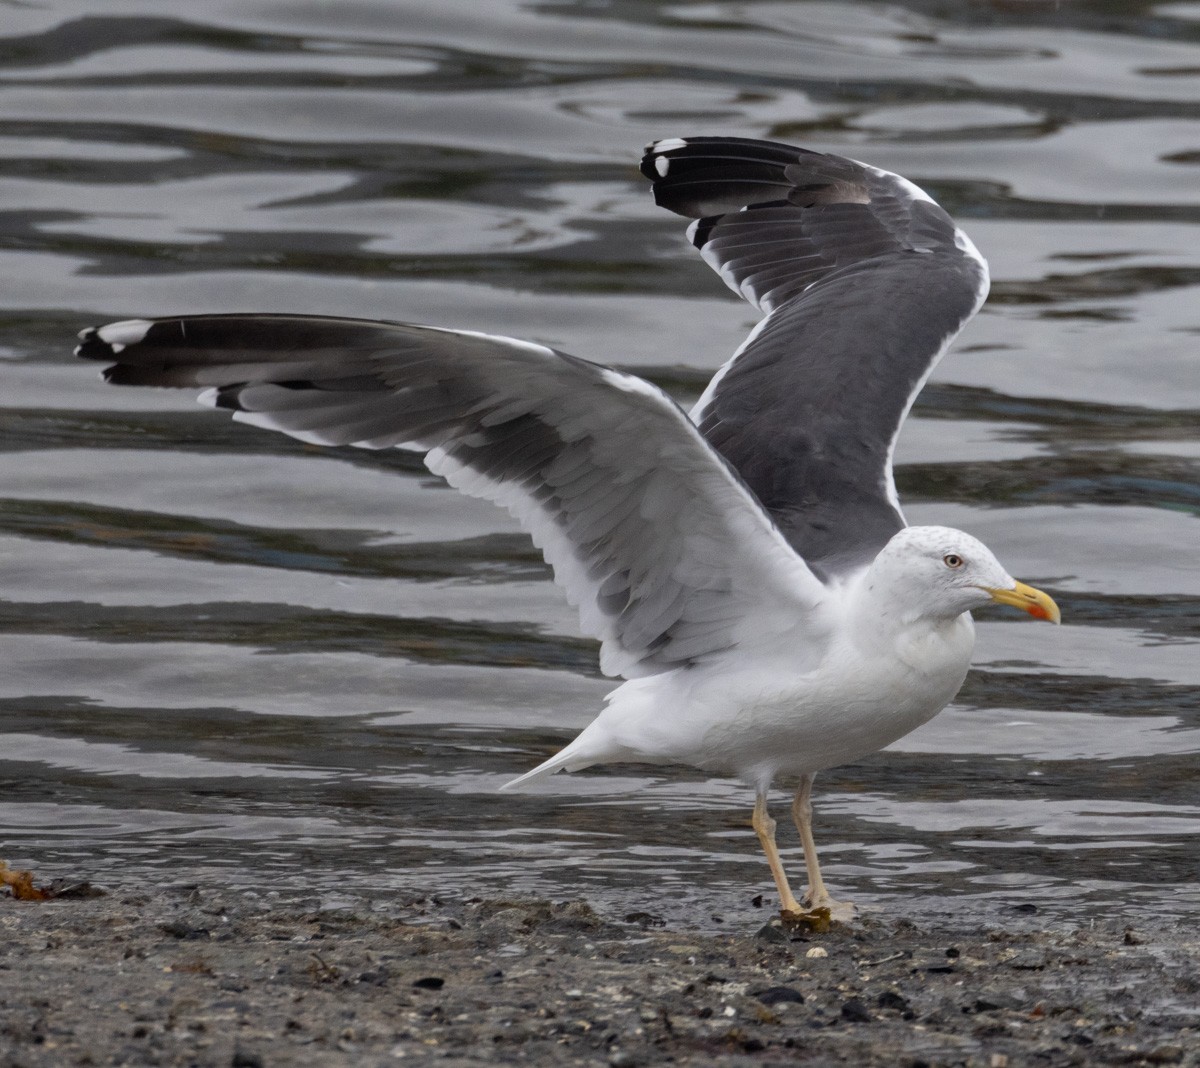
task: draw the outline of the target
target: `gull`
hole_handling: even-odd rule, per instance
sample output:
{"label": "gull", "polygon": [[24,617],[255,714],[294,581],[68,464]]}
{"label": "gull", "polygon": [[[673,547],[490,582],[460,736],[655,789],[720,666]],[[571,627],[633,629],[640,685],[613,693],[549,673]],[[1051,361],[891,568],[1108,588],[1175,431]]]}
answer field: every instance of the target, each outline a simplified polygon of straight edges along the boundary
{"label": "gull", "polygon": [[[752,825],[769,863],[785,919],[847,919],[854,911],[826,890],[813,841],[811,795],[815,774],[878,751],[932,718],[955,697],[967,673],[974,642],[972,610],[997,602],[1058,623],[1060,612],[1049,595],[1015,580],[979,540],[951,527],[906,525],[891,470],[899,428],[931,371],[987,296],[988,266],[971,241],[924,191],[902,177],[854,160],[771,142],[728,137],[663,139],[648,146],[641,165],[658,205],[690,219],[689,240],[729,286],[765,314],[745,342],[717,373],[689,414],[648,380],[530,342],[465,330],[311,315],[228,314],[128,320],[82,331],[77,355],[109,363],[103,378],[120,385],[200,388],[200,399],[247,423],[320,445],[417,450],[430,470],[459,490],[506,508],[529,531],[599,649],[602,672],[623,678],[594,720],[564,749],[502,788],[520,788],[556,773],[612,762],[680,764],[740,779],[755,792]],[[807,866],[807,893],[797,901],[781,862],[766,798],[776,777],[798,783],[792,807]]]}

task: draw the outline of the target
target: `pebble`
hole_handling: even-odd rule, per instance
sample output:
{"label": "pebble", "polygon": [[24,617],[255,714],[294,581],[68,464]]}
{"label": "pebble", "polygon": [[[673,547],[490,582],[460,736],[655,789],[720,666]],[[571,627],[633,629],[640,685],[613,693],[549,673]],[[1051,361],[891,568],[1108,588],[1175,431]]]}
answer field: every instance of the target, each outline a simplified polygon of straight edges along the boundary
{"label": "pebble", "polygon": [[879,994],[877,1001],[878,1006],[883,1009],[888,1009],[900,1011],[904,1011],[909,1008],[909,1004],[908,1000],[896,991],[886,990]]}
{"label": "pebble", "polygon": [[1005,1010],[1015,1011],[1020,1009],[1026,1005],[1027,1001],[1023,994],[997,989],[988,989],[979,993],[973,1005],[973,1011],[977,1013]]}
{"label": "pebble", "polygon": [[[868,917],[853,929],[778,946],[748,937],[763,923],[745,917],[742,931],[718,936],[643,930],[628,922],[599,925],[582,912],[576,924],[557,904],[515,909],[498,924],[489,923],[488,907],[505,914],[512,902],[486,903],[476,912],[457,906],[413,925],[360,909],[363,918],[335,922],[281,900],[265,924],[255,901],[223,893],[238,944],[222,942],[225,929],[185,901],[161,892],[143,903],[47,909],[0,908],[5,947],[16,945],[33,961],[49,944],[59,960],[74,946],[71,968],[57,968],[55,984],[83,975],[89,985],[73,1001],[105,995],[87,1015],[59,1013],[47,1035],[31,1026],[49,1012],[19,983],[5,986],[5,1020],[25,1027],[23,1064],[78,1064],[86,1051],[98,1063],[193,1063],[228,1068],[241,1040],[239,1068],[318,1062],[323,1055],[354,1066],[399,1063],[465,1065],[464,1049],[481,1063],[577,1063],[606,1068],[719,1063],[838,1064],[874,1068],[968,1062],[976,1068],[1125,1063],[1200,1068],[1179,1018],[1163,1011],[1200,988],[1194,957],[1160,948],[1195,932],[1144,930],[1150,946],[1122,945],[1125,924],[1101,918],[1066,941],[1055,931],[999,931],[987,938],[941,921],[924,933],[902,922]],[[205,1011],[206,1029],[169,1022],[176,990]],[[212,927],[212,940],[188,942],[160,924]],[[252,1022],[253,1034],[232,1034],[221,1022],[235,1016]],[[498,968],[497,943],[523,954]],[[39,1059],[40,1041],[56,1043],[53,1062]],[[302,946],[285,938],[302,932],[321,942]],[[528,927],[517,917],[551,916]],[[928,974],[939,961],[954,974]],[[463,930],[446,929],[460,915]]]}
{"label": "pebble", "polygon": [[843,1019],[852,1022],[870,1022],[872,1017],[865,1004],[858,998],[849,998],[841,1005],[841,1015]]}
{"label": "pebble", "polygon": [[935,958],[921,962],[914,962],[913,969],[915,971],[921,970],[929,973],[942,974],[954,973],[958,970],[953,959],[941,958]]}
{"label": "pebble", "polygon": [[793,988],[785,986],[774,986],[751,993],[751,995],[764,1005],[775,1005],[789,1003],[802,1004],[805,999],[801,992]]}
{"label": "pebble", "polygon": [[192,923],[181,920],[174,920],[169,922],[159,924],[158,928],[166,934],[181,940],[205,940],[211,938],[211,933],[208,928]]}
{"label": "pebble", "polygon": [[494,930],[498,932],[507,932],[511,934],[529,927],[529,914],[526,910],[518,908],[506,908],[498,911],[487,917],[483,922],[483,929],[488,930]]}

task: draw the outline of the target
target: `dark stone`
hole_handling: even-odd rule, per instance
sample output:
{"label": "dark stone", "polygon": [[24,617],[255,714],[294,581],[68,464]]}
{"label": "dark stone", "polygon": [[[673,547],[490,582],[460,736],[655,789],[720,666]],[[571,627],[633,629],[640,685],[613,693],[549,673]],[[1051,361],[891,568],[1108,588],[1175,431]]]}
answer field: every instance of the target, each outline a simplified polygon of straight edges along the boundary
{"label": "dark stone", "polygon": [[973,1011],[977,1013],[990,1012],[1000,1010],[1008,1010],[1013,1011],[1021,1009],[1026,1003],[1024,999],[1012,993],[999,989],[988,989],[978,995],[972,1007]]}
{"label": "dark stone", "polygon": [[785,986],[775,986],[751,992],[751,996],[766,1005],[772,1005],[784,1003],[802,1004],[805,999],[801,992],[793,988]]}
{"label": "dark stone", "polygon": [[909,1005],[908,1000],[898,993],[890,990],[885,990],[878,996],[877,1003],[880,1008],[901,1011],[908,1009]]}
{"label": "dark stone", "polygon": [[206,928],[192,925],[178,920],[157,925],[166,934],[182,940],[194,940],[207,939],[211,938],[211,932]]}
{"label": "dark stone", "polygon": [[365,971],[359,975],[357,981],[361,983],[378,986],[385,986],[390,978],[390,973],[386,967],[381,967],[377,969]]}
{"label": "dark stone", "polygon": [[850,998],[841,1006],[841,1015],[843,1019],[852,1022],[870,1022],[872,1018],[870,1012],[862,1001],[857,998]]}
{"label": "dark stone", "polygon": [[648,912],[639,911],[627,914],[624,918],[626,923],[636,924],[641,927],[645,928],[654,927],[663,927],[667,924],[664,919]]}
{"label": "dark stone", "polygon": [[264,1062],[261,1056],[254,1052],[240,1049],[236,1049],[233,1055],[231,1063],[231,1068],[264,1068]]}
{"label": "dark stone", "polygon": [[412,985],[415,989],[434,990],[440,990],[445,984],[444,978],[432,976],[420,978],[414,981]]}
{"label": "dark stone", "polygon": [[760,940],[768,942],[781,943],[785,943],[789,940],[780,927],[773,924],[766,924],[756,932],[755,937]]}

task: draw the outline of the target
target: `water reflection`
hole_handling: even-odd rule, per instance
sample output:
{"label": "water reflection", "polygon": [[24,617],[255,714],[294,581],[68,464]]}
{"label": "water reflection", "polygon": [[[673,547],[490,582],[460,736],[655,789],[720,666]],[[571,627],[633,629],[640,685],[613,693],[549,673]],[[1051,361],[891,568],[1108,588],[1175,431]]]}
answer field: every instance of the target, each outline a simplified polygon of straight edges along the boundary
{"label": "water reflection", "polygon": [[444,490],[403,455],[319,450],[232,424],[177,397],[105,390],[65,353],[78,327],[127,314],[273,309],[429,321],[535,338],[586,357],[642,370],[687,402],[754,321],[687,248],[678,222],[651,205],[633,162],[648,138],[709,131],[799,140],[910,174],[960,216],[993,265],[993,298],[919,402],[898,454],[910,520],[954,523],[982,536],[1018,575],[1052,589],[1069,622],[1048,638],[993,612],[981,621],[978,663],[955,708],[884,754],[823,776],[817,811],[828,877],[847,894],[883,906],[996,910],[1021,897],[1070,913],[1081,905],[1196,915],[1197,587],[1194,546],[1200,482],[1196,379],[1200,25],[1188,4],[655,4],[218,4],[182,20],[165,0],[144,0],[102,17],[80,0],[7,7],[0,45],[0,267],[5,273],[0,499],[0,778],[0,851],[52,875],[358,887],[386,892],[526,892],[588,899],[612,915],[650,907],[681,923],[752,922],[769,883],[748,831],[745,790],[692,772],[619,768],[556,780],[534,796],[496,799],[494,787],[540,760],[591,718],[608,686],[534,549],[503,515]]}

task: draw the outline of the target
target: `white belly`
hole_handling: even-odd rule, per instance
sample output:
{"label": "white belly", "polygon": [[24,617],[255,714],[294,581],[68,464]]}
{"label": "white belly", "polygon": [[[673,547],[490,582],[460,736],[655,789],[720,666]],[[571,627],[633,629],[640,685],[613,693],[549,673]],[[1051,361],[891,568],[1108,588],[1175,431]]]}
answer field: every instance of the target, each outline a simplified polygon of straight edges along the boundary
{"label": "white belly", "polygon": [[688,764],[713,772],[733,774],[753,784],[765,786],[775,774],[799,775],[850,762],[884,747],[931,719],[955,696],[965,677],[973,644],[973,628],[968,616],[946,628],[903,637],[884,655],[877,649],[867,652],[847,643],[831,651],[814,671],[797,675],[781,662],[755,671],[707,673],[701,668],[631,682],[620,688],[596,724],[625,752],[623,758]]}

